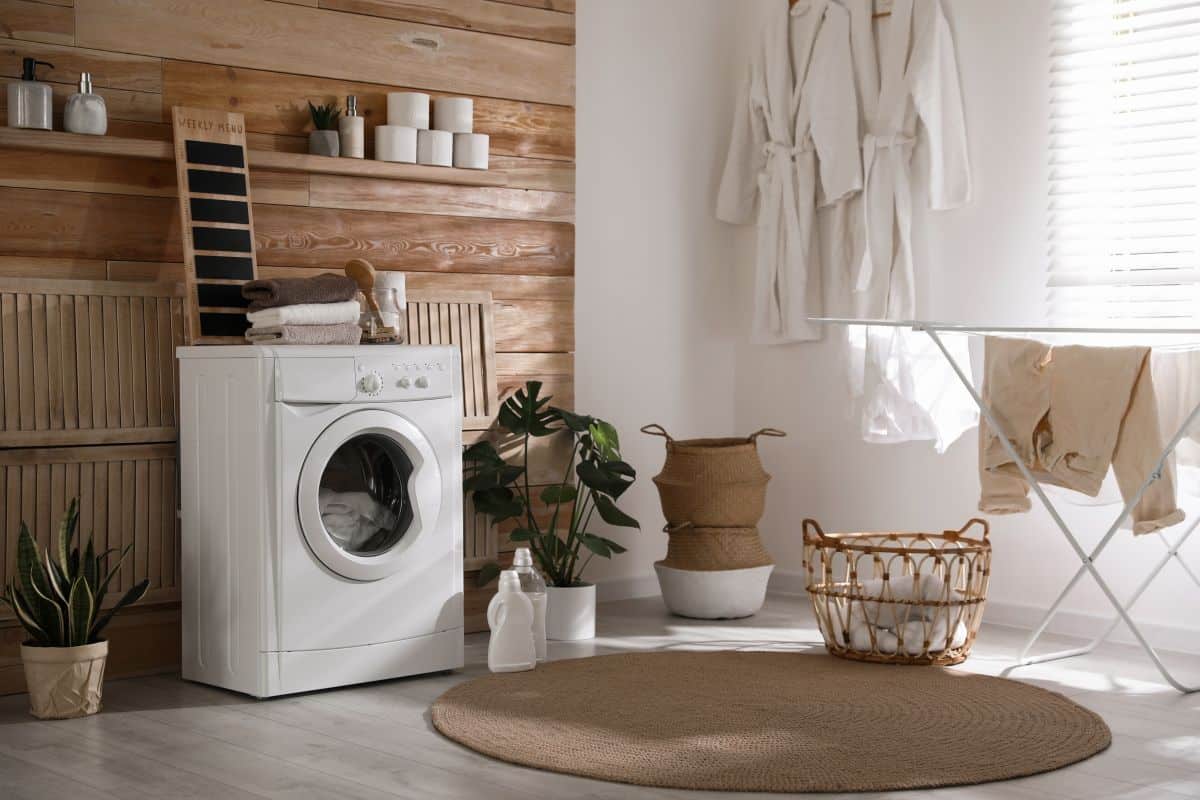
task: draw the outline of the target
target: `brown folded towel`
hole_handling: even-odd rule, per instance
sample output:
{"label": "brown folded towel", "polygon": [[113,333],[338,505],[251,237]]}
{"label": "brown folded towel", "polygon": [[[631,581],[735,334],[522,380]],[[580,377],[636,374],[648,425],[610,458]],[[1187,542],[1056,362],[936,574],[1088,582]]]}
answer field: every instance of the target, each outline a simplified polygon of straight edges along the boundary
{"label": "brown folded towel", "polygon": [[254,344],[275,345],[297,345],[360,344],[362,330],[354,323],[319,325],[286,325],[259,327],[253,327],[247,330],[245,334],[247,340]]}
{"label": "brown folded towel", "polygon": [[253,311],[282,306],[316,303],[342,302],[357,298],[358,288],[354,281],[347,277],[332,273],[325,273],[311,278],[284,278],[260,279],[247,282],[242,287],[243,297],[250,301],[249,310]]}

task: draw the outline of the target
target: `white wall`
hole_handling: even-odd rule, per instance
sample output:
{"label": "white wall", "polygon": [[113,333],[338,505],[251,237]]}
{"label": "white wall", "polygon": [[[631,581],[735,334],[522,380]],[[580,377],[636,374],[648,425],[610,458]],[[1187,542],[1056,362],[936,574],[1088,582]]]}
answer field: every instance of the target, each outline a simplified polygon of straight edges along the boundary
{"label": "white wall", "polygon": [[683,436],[728,431],[734,428],[734,351],[739,322],[729,301],[737,280],[729,266],[737,232],[713,221],[712,208],[720,172],[716,153],[725,147],[736,76],[742,74],[740,4],[723,0],[580,0],[577,11],[576,409],[611,420],[621,433],[624,455],[640,472],[636,485],[622,499],[621,506],[642,522],[642,530],[609,532],[631,550],[610,562],[594,559],[585,578],[601,582],[602,597],[657,592],[652,565],[666,553],[661,513],[652,479],[663,463],[663,440],[638,433],[640,426],[654,421]]}
{"label": "white wall", "polygon": [[[970,207],[946,212],[922,212],[915,224],[922,316],[954,321],[1029,323],[1042,320],[1046,255],[1048,4],[1041,0],[987,3],[976,0],[944,0],[956,38],[973,165],[974,199]],[[955,527],[977,513],[978,487],[974,430],[940,457],[929,444],[867,445],[858,440],[857,421],[846,416],[847,396],[834,343],[768,349],[750,345],[738,331],[736,417],[740,430],[771,424],[791,432],[790,439],[763,444],[763,455],[774,477],[763,532],[783,574],[776,586],[802,587],[799,519],[815,516],[827,530],[932,529]],[[1017,624],[1032,625],[1079,563],[1044,511],[1031,514],[991,518],[995,545],[988,619]],[[1155,637],[1160,644],[1200,650],[1200,632],[1194,611],[1197,588],[1174,565],[1137,608],[1136,617],[1160,628]],[[1153,539],[1136,541],[1124,530],[1099,564],[1130,592],[1164,551]],[[1070,633],[1095,630],[1095,615],[1107,615],[1110,607],[1089,578],[1071,597],[1059,629]],[[1087,508],[1063,504],[1068,521],[1080,524],[1085,544],[1095,543],[1119,507]],[[743,270],[740,283],[743,329],[747,326],[751,275]],[[1200,547],[1191,547],[1192,563],[1200,563]]]}

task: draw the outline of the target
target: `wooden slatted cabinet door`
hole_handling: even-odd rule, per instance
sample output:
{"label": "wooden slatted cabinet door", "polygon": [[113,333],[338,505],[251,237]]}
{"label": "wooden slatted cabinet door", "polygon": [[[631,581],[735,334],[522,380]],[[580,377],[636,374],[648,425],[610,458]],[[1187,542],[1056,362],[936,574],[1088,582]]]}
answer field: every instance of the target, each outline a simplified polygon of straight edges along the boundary
{"label": "wooden slatted cabinet door", "polygon": [[459,347],[461,355],[465,430],[483,430],[490,426],[498,410],[495,360],[496,356],[492,317],[492,297],[490,292],[418,290],[407,292],[407,343],[417,345],[453,345]]}

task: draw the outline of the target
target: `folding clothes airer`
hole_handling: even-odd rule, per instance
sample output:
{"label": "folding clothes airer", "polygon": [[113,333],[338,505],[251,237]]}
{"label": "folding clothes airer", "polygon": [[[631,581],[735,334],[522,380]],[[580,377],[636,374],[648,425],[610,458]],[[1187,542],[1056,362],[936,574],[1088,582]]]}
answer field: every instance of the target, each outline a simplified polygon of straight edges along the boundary
{"label": "folding clothes airer", "polygon": [[[1104,535],[1090,552],[1085,550],[1006,436],[1001,436],[1000,441],[1081,562],[1080,567],[1034,629],[1018,656],[1017,662],[1005,670],[1005,674],[1020,667],[1083,655],[1091,652],[1124,621],[1163,677],[1171,686],[1184,693],[1200,691],[1200,685],[1187,685],[1176,679],[1128,612],[1172,558],[1176,559],[1190,578],[1200,588],[1200,576],[1180,557],[1180,548],[1200,525],[1200,521],[1194,521],[1173,545],[1160,530],[1157,534],[1167,552],[1123,605],[1097,568],[1095,562],[1151,484],[1160,478],[1170,456],[1200,415],[1198,403],[1168,442],[1153,471],[1144,481],[1135,495],[1131,496]],[[1200,337],[1200,329],[976,326],[915,320],[877,320],[842,318],[810,318],[811,322],[847,326],[906,328],[927,334],[945,358],[994,431],[1002,431],[990,408],[940,338],[939,333],[956,333],[980,335],[1001,334],[1115,334],[1149,336],[1176,335]],[[1028,653],[1044,632],[1068,595],[1084,575],[1090,573],[1118,614],[1103,633],[1082,647],[1033,656]]]}

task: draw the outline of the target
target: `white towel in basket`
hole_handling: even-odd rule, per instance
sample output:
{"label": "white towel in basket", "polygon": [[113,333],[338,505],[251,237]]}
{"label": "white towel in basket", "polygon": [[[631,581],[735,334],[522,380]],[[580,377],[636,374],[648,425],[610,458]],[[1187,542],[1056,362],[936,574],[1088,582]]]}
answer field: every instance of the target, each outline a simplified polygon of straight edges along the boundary
{"label": "white towel in basket", "polygon": [[898,575],[885,580],[881,578],[862,580],[859,595],[881,599],[877,601],[872,600],[852,601],[852,605],[859,607],[869,623],[878,627],[893,628],[935,617],[940,607],[935,605],[920,605],[921,601],[928,602],[961,600],[962,594],[941,577],[927,574],[918,576],[912,575]]}

